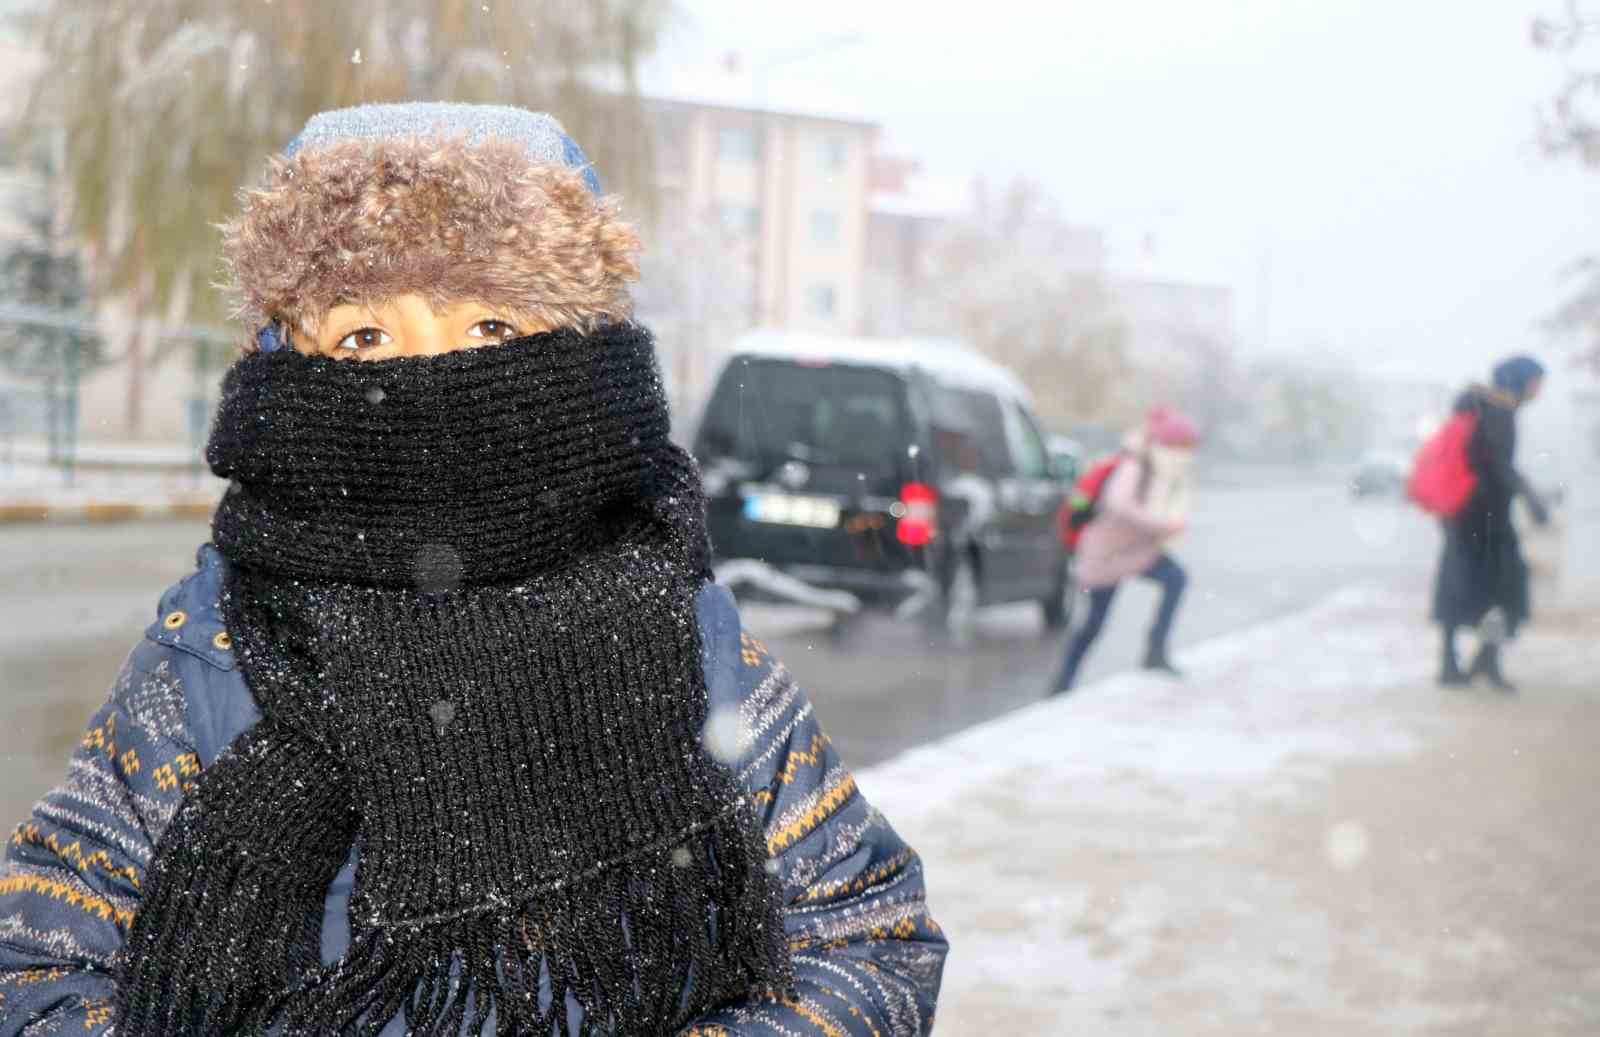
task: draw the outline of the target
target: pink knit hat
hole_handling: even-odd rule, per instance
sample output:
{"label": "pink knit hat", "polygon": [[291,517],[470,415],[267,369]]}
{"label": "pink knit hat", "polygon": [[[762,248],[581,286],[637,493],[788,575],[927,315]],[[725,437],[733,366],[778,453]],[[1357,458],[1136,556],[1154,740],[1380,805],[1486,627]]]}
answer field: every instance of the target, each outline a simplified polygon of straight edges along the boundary
{"label": "pink knit hat", "polygon": [[1156,406],[1148,415],[1146,427],[1149,438],[1154,445],[1183,448],[1194,448],[1201,440],[1199,428],[1189,417],[1170,407]]}

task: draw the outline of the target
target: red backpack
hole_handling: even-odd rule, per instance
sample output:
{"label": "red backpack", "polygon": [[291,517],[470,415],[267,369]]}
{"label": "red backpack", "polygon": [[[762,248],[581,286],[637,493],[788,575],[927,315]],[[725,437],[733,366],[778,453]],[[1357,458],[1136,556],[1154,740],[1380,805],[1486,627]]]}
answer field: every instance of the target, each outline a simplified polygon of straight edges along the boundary
{"label": "red backpack", "polygon": [[1096,516],[1099,498],[1110,475],[1123,459],[1123,454],[1113,454],[1096,462],[1078,478],[1074,485],[1073,493],[1057,513],[1057,534],[1063,545],[1072,551],[1076,551],[1084,529]]}
{"label": "red backpack", "polygon": [[1424,444],[1417,455],[1407,486],[1408,496],[1427,512],[1448,519],[1458,516],[1473,494],[1478,482],[1468,460],[1468,446],[1477,428],[1477,414],[1467,411],[1456,414],[1435,432]]}

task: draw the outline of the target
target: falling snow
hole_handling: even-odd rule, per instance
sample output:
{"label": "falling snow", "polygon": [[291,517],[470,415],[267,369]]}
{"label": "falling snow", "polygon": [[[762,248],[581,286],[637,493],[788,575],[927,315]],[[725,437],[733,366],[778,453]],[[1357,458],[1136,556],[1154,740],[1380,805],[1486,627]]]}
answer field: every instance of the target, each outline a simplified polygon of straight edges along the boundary
{"label": "falling snow", "polygon": [[751,737],[742,715],[736,708],[722,707],[712,711],[705,725],[702,736],[703,743],[713,758],[727,766],[737,763],[750,744]]}
{"label": "falling snow", "polygon": [[1329,861],[1337,869],[1344,871],[1354,869],[1366,860],[1369,848],[1369,839],[1366,827],[1360,821],[1346,820],[1336,824],[1329,830],[1326,841],[1326,850]]}
{"label": "falling snow", "polygon": [[417,588],[426,593],[444,593],[455,589],[461,582],[463,572],[460,554],[448,544],[435,542],[425,544],[418,550],[413,563],[413,576]]}
{"label": "falling snow", "polygon": [[456,712],[456,705],[448,700],[439,699],[430,707],[429,712],[434,724],[435,733],[442,738]]}

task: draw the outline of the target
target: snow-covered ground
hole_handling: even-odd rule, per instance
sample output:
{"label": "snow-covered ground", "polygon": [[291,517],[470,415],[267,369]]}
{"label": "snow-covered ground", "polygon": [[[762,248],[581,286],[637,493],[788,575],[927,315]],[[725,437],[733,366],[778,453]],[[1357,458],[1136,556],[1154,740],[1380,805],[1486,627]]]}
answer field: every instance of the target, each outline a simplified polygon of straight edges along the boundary
{"label": "snow-covered ground", "polygon": [[990,1034],[1589,1034],[1600,1032],[1600,884],[1592,864],[1599,824],[1600,615],[1551,615],[1511,649],[1509,669],[1525,683],[1522,696],[1442,691],[1431,684],[1437,649],[1414,595],[1352,588],[1308,612],[1206,643],[1183,654],[1184,684],[1131,673],[1022,709],[861,773],[860,786],[925,858],[934,913],[953,941],[936,1031],[943,1036]]}

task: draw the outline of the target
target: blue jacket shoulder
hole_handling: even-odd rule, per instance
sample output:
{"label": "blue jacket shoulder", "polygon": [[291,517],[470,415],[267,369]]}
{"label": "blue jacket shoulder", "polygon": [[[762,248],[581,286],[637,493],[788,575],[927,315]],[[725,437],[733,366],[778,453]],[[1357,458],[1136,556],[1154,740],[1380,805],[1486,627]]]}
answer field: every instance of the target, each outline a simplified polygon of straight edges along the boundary
{"label": "blue jacket shoulder", "polygon": [[203,766],[208,766],[224,748],[259,719],[259,711],[239,671],[220,605],[226,562],[213,546],[205,543],[197,552],[195,570],[162,593],[155,620],[146,628],[143,650],[164,656],[182,689],[190,740]]}

